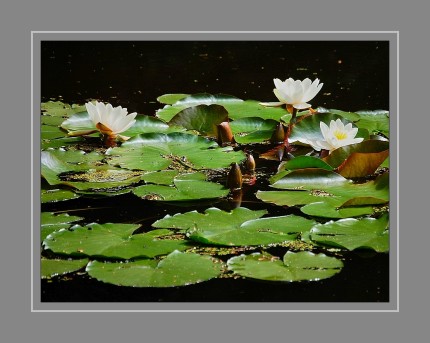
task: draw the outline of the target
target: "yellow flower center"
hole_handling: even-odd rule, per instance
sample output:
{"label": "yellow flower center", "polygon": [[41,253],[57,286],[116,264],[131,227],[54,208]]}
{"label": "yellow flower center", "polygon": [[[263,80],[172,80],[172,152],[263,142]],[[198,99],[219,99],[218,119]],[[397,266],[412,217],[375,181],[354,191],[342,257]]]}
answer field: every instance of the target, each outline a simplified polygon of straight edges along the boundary
{"label": "yellow flower center", "polygon": [[337,129],[334,133],[334,135],[338,140],[342,140],[347,138],[347,133],[343,131],[339,131]]}

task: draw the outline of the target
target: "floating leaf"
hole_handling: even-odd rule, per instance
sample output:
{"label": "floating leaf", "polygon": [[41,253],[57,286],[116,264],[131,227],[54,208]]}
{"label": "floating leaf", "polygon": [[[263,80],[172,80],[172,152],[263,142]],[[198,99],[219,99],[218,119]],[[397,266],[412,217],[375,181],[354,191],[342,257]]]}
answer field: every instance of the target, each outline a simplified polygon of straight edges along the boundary
{"label": "floating leaf", "polygon": [[41,203],[51,203],[70,200],[74,199],[79,198],[79,195],[72,191],[67,189],[62,189],[57,187],[53,187],[44,185],[41,189]]}
{"label": "floating leaf", "polygon": [[47,102],[41,103],[41,111],[42,111],[44,115],[55,116],[66,118],[76,113],[82,112],[86,110],[85,105],[78,105],[74,104],[70,105],[59,101],[49,101]]}
{"label": "floating leaf", "polygon": [[306,169],[297,169],[292,171],[282,178],[273,183],[271,186],[275,188],[282,189],[312,189],[324,187],[328,185],[341,184],[341,185],[350,183],[349,181],[340,175],[332,171],[324,169],[318,168],[308,168]]}
{"label": "floating leaf", "polygon": [[41,278],[51,278],[58,275],[62,275],[74,272],[79,270],[85,267],[88,263],[89,259],[80,259],[74,260],[70,259],[66,260],[58,259],[49,259],[41,258]]}
{"label": "floating leaf", "polygon": [[234,162],[238,163],[245,158],[245,154],[240,151],[233,151],[231,147],[220,148],[217,143],[202,137],[194,135],[181,133],[172,133],[168,134],[145,134],[139,135],[122,144],[122,146],[110,149],[105,153],[110,156],[109,164],[118,165],[123,168],[144,170],[149,171],[155,171],[165,169],[169,167],[182,171],[197,170],[211,168],[225,168]]}
{"label": "floating leaf", "polygon": [[354,219],[352,218],[342,219],[337,221],[333,221],[323,224],[317,224],[311,229],[310,236],[312,240],[321,244],[344,248],[351,250],[361,248],[368,249],[372,249],[378,252],[389,252],[389,244],[388,215],[384,215],[377,219],[373,218]]}
{"label": "floating leaf", "polygon": [[278,122],[272,119],[265,119],[258,117],[250,117],[248,118],[241,118],[230,122],[230,126],[233,132],[235,140],[238,143],[244,144],[251,143],[256,143],[266,141],[270,139],[275,129]]}
{"label": "floating leaf", "polygon": [[71,223],[84,219],[81,217],[75,216],[71,216],[66,213],[56,214],[52,212],[41,212],[41,241],[43,241],[47,236],[53,232],[61,229],[65,229],[71,227]]}
{"label": "floating leaf", "polygon": [[323,160],[338,170],[338,173],[347,178],[364,177],[373,174],[381,164],[389,155],[389,142],[378,140],[368,140],[360,143],[347,146],[336,149]]}
{"label": "floating leaf", "polygon": [[158,102],[171,105],[182,99],[183,99],[189,96],[189,94],[166,94],[159,96],[157,99]]}
{"label": "floating leaf", "polygon": [[48,125],[41,125],[41,139],[44,140],[50,140],[58,138],[62,138],[68,134],[60,128],[60,127]]}
{"label": "floating leaf", "polygon": [[208,199],[219,198],[226,196],[229,193],[229,189],[217,183],[206,181],[206,176],[201,173],[192,173],[188,174],[184,174],[174,177],[172,181],[173,185],[145,185],[137,187],[133,190],[134,194],[142,198],[150,200],[171,201],[188,201]]}
{"label": "floating leaf", "polygon": [[73,226],[71,229],[57,231],[48,236],[43,242],[45,249],[49,249],[56,253],[69,255],[110,258],[116,259],[149,258],[167,254],[175,250],[184,250],[190,247],[184,239],[177,239],[173,236],[169,237],[173,232],[166,230],[156,230],[148,233],[131,235],[140,225],[128,224],[116,224],[112,223],[100,224],[92,223],[83,227],[78,225]]}
{"label": "floating leaf", "polygon": [[[368,205],[384,204],[389,201],[389,173],[384,173],[373,181],[360,184],[355,184],[348,181],[343,183],[339,177],[339,182],[330,182],[330,176],[326,183],[317,178],[312,182],[300,184],[301,189],[278,191],[258,191],[256,197],[266,202],[272,203],[283,206],[307,205],[301,208],[302,212],[309,215],[330,218],[342,218],[359,216],[373,213],[373,208]],[[290,186],[291,182],[284,185],[280,184],[282,187]]]}
{"label": "floating leaf", "polygon": [[143,179],[146,183],[150,183],[160,185],[173,185],[174,178],[180,173],[176,170],[161,170],[163,171],[150,172],[146,173],[142,176],[142,181]]}
{"label": "floating leaf", "polygon": [[181,126],[189,130],[195,130],[205,135],[217,137],[217,125],[228,120],[228,113],[224,107],[216,104],[210,105],[199,105],[187,108],[181,111],[177,114],[169,121],[169,125]]}
{"label": "floating leaf", "polygon": [[244,277],[269,281],[285,281],[289,282],[302,281],[316,281],[331,277],[340,272],[343,266],[342,261],[324,254],[314,254],[310,252],[296,252],[298,253],[287,252],[284,256],[283,262],[268,254],[255,253],[247,256],[243,255],[230,258],[227,263],[228,269]]}
{"label": "floating leaf", "polygon": [[297,239],[300,234],[309,230],[315,222],[298,216],[291,215],[278,217],[260,218],[266,211],[254,211],[241,207],[228,212],[222,211],[216,208],[208,208],[203,215],[195,211],[169,216],[155,222],[152,226],[162,228],[171,228],[187,230],[187,235],[193,240],[207,244],[211,244],[235,246],[264,245],[289,241]]}
{"label": "floating leaf", "polygon": [[360,118],[356,123],[357,127],[367,129],[370,133],[375,134],[380,133],[389,138],[389,130],[390,126],[389,119],[389,112],[384,110],[377,110],[375,111],[357,111],[357,114],[359,114]]}
{"label": "floating leaf", "polygon": [[65,138],[47,139],[42,139],[41,146],[42,150],[53,149],[64,147],[76,146],[77,145],[85,143],[85,139],[81,137],[63,137]]}
{"label": "floating leaf", "polygon": [[182,286],[199,283],[209,280],[216,277],[222,273],[222,266],[221,262],[210,257],[191,253],[183,253],[175,251],[159,262],[155,260],[143,260],[134,262],[122,263],[104,263],[96,261],[90,262],[86,269],[90,276],[100,281],[121,286],[142,287],[171,287]]}
{"label": "floating leaf", "polygon": [[272,119],[279,121],[281,117],[285,115],[287,112],[284,108],[278,107],[265,107],[260,105],[259,101],[253,100],[247,100],[245,101],[232,96],[219,94],[217,95],[213,95],[204,93],[202,94],[196,94],[182,99],[170,106],[165,106],[164,108],[157,111],[156,116],[167,122],[171,120],[176,114],[186,108],[203,104],[208,105],[215,104],[223,106],[227,111],[230,119],[236,120],[241,118],[252,117],[259,117],[265,119]]}

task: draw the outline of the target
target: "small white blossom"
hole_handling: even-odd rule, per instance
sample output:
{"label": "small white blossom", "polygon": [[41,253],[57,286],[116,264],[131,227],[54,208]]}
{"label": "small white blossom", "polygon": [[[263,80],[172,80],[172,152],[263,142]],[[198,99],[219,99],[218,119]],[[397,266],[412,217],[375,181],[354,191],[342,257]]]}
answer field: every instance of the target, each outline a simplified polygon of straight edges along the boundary
{"label": "small white blossom", "polygon": [[350,122],[346,126],[339,118],[335,121],[331,119],[330,126],[327,126],[324,122],[320,122],[320,127],[322,135],[324,139],[322,140],[307,140],[306,142],[312,146],[315,150],[319,151],[322,149],[330,151],[330,152],[338,148],[345,146],[362,142],[364,138],[355,138],[359,128],[354,128]]}
{"label": "small white blossom", "polygon": [[290,105],[299,110],[304,109],[310,108],[312,104],[306,103],[315,97],[322,87],[324,83],[318,83],[320,82],[318,78],[312,82],[308,77],[302,81],[289,78],[283,82],[279,79],[275,78],[274,83],[276,88],[273,90],[276,97],[278,98],[279,102],[264,103],[260,103],[261,105],[268,106],[279,106],[283,104]]}
{"label": "small white blossom", "polygon": [[86,108],[90,118],[93,122],[98,130],[103,134],[108,135],[114,137],[130,128],[136,122],[135,118],[138,113],[135,112],[128,114],[127,109],[120,106],[114,108],[111,104],[104,104],[96,101],[95,105],[90,102],[86,103]]}

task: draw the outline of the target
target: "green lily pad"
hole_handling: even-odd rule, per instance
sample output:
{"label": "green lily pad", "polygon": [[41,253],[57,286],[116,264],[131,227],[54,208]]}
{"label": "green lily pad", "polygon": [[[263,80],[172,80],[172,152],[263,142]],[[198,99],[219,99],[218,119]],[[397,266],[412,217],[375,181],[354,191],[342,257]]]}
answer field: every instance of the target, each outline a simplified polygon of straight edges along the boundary
{"label": "green lily pad", "polygon": [[365,129],[372,134],[376,134],[380,133],[389,138],[389,131],[390,127],[389,118],[389,112],[385,110],[378,110],[374,111],[356,111],[360,118],[356,123],[357,127]]}
{"label": "green lily pad", "polygon": [[58,259],[49,259],[41,258],[41,278],[51,278],[55,276],[62,275],[74,272],[79,270],[85,267],[88,263],[89,259],[80,259],[74,260],[70,259],[66,260]]}
{"label": "green lily pad", "polygon": [[293,170],[299,169],[314,168],[322,169],[330,171],[334,171],[334,168],[322,160],[316,157],[308,156],[298,156],[288,161],[284,161],[280,163],[277,174],[276,174],[270,178],[270,183],[273,184],[287,175]]}
{"label": "green lily pad", "polygon": [[206,175],[201,173],[192,173],[188,174],[184,174],[174,177],[172,181],[173,185],[147,185],[139,186],[133,189],[134,194],[142,198],[150,200],[167,201],[188,201],[208,199],[219,198],[226,196],[229,192],[229,189],[217,183],[206,181]]}
{"label": "green lily pad", "polygon": [[307,168],[305,169],[297,169],[290,172],[286,175],[272,184],[271,187],[279,189],[297,189],[301,190],[305,189],[307,190],[324,187],[328,185],[333,185],[338,184],[342,185],[350,183],[349,181],[339,174],[329,170],[318,168]]}
{"label": "green lily pad", "polygon": [[211,105],[199,105],[186,108],[177,114],[169,121],[169,125],[181,126],[189,130],[195,130],[205,135],[217,137],[217,125],[228,120],[228,113],[224,107],[216,104]]}
{"label": "green lily pad", "polygon": [[157,96],[157,101],[161,103],[171,105],[177,102],[178,101],[183,99],[189,96],[189,94],[165,94],[158,97]]}
{"label": "green lily pad", "polygon": [[230,122],[230,126],[234,135],[235,141],[242,144],[255,143],[266,141],[270,139],[275,129],[278,122],[272,119],[265,119],[258,117],[250,117],[248,118],[241,118]]}
{"label": "green lily pad", "polygon": [[173,232],[168,230],[156,230],[143,234],[131,234],[140,226],[132,224],[120,224],[112,223],[100,224],[92,223],[83,227],[78,225],[74,226],[68,230],[62,230],[54,232],[45,239],[43,243],[45,249],[49,249],[56,253],[74,256],[102,257],[108,259],[152,258],[156,256],[165,255],[175,250],[184,250],[190,247],[186,241],[182,239],[177,239],[172,236]]}
{"label": "green lily pad", "polygon": [[338,247],[350,250],[361,248],[368,249],[372,249],[378,252],[389,252],[389,242],[388,215],[384,215],[377,219],[373,218],[354,219],[352,218],[342,219],[337,221],[333,221],[323,224],[318,224],[313,227],[310,232],[310,239],[320,244]]}
{"label": "green lily pad", "polygon": [[50,140],[64,137],[68,134],[67,133],[59,127],[50,125],[41,125],[41,139],[46,140]]}
{"label": "green lily pad", "polygon": [[332,167],[337,168],[338,173],[347,178],[365,177],[365,176],[373,174],[376,170],[389,155],[389,142],[378,140],[368,140],[360,143],[347,146],[336,149],[323,160],[332,166]]}
{"label": "green lily pad", "polygon": [[42,138],[41,145],[42,150],[53,149],[54,149],[73,146],[81,144],[85,142],[85,139],[81,137],[62,137],[64,138],[48,139],[43,139]]}
{"label": "green lily pad", "polygon": [[65,229],[69,228],[72,224],[71,223],[84,219],[81,217],[75,216],[71,216],[66,213],[57,214],[50,212],[41,212],[41,241],[43,241],[47,236],[53,232],[61,229]]}
{"label": "green lily pad", "polygon": [[58,101],[50,101],[42,103],[41,104],[41,111],[42,111],[44,115],[54,116],[66,118],[76,113],[82,112],[86,110],[86,109],[85,105],[72,104],[72,105],[68,104]]}
{"label": "green lily pad", "polygon": [[176,114],[186,108],[203,104],[208,105],[215,104],[223,106],[227,111],[230,119],[236,120],[241,118],[252,117],[259,117],[265,119],[272,119],[278,121],[287,113],[285,109],[280,107],[266,107],[259,104],[259,101],[253,100],[243,100],[232,96],[219,94],[215,95],[204,93],[202,94],[196,94],[182,99],[170,106],[165,106],[164,108],[157,111],[156,116],[167,122],[171,120]]}
{"label": "green lily pad", "polygon": [[160,228],[170,228],[187,230],[187,236],[191,239],[206,244],[211,244],[231,246],[241,246],[264,245],[296,240],[303,232],[307,232],[313,226],[315,222],[301,217],[292,215],[278,217],[260,218],[267,212],[263,211],[254,211],[241,207],[228,212],[222,211],[216,208],[210,208],[206,210],[204,214],[195,211],[169,216],[155,222],[152,226]]}
{"label": "green lily pad", "polygon": [[255,253],[247,256],[243,255],[230,258],[227,263],[228,269],[243,277],[268,281],[282,281],[286,282],[307,281],[317,281],[323,279],[329,278],[340,272],[343,267],[343,261],[323,254],[314,254],[310,252],[296,252],[298,253],[287,252],[282,261],[268,254]]}
{"label": "green lily pad", "polygon": [[41,189],[41,203],[51,203],[63,201],[71,200],[79,198],[79,195],[77,194],[73,191],[72,190],[59,188],[55,186],[49,186],[43,185]]}
{"label": "green lily pad", "polygon": [[[304,182],[303,173],[298,175],[298,180],[303,180],[298,189],[289,189],[281,191],[258,191],[256,197],[261,200],[283,206],[291,206],[306,205],[300,208],[303,213],[314,216],[330,218],[339,218],[354,217],[373,213],[373,207],[370,205],[377,205],[386,204],[389,200],[389,173],[384,173],[374,180],[360,184],[355,184],[348,181],[343,183],[341,178],[337,178],[339,182],[331,182],[330,176],[325,183],[320,179],[316,178],[311,183],[311,177],[308,182]],[[294,184],[292,181],[278,186],[288,188]]]}
{"label": "green lily pad", "polygon": [[[321,132],[320,126],[320,122],[323,122],[330,126],[330,120],[335,120],[340,119],[345,125],[351,122],[338,114],[330,113],[317,113],[305,117],[299,121],[293,126],[289,139],[291,143],[297,142],[301,142],[307,144],[311,140],[322,140],[324,139]],[[369,138],[369,132],[365,129],[358,130],[356,137],[361,137],[365,139]],[[353,127],[355,126],[353,123]]]}
{"label": "green lily pad", "polygon": [[163,171],[149,172],[144,174],[141,178],[143,180],[148,184],[167,185],[173,185],[174,178],[179,175],[179,171],[175,170],[161,170]]}
{"label": "green lily pad", "polygon": [[235,151],[230,147],[222,148],[215,142],[199,136],[181,133],[159,134],[154,133],[139,135],[122,144],[122,146],[109,149],[106,153],[110,158],[108,162],[113,165],[117,165],[122,168],[155,171],[165,169],[169,167],[182,171],[206,169],[226,168],[233,162],[238,163],[245,158],[245,154],[240,151]]}
{"label": "green lily pad", "polygon": [[208,256],[203,256],[191,253],[182,253],[178,251],[174,251],[159,262],[155,260],[143,260],[134,262],[122,263],[104,263],[96,261],[89,263],[86,269],[90,276],[100,281],[121,286],[142,287],[171,287],[182,286],[199,283],[209,280],[216,277],[222,273],[222,263]]}

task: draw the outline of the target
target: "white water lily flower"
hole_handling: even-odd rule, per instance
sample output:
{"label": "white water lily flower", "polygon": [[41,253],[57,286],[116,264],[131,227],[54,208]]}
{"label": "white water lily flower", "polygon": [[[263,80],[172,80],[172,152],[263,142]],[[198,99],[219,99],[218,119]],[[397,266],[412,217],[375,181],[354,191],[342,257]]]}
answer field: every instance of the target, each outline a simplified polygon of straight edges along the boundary
{"label": "white water lily flower", "polygon": [[320,122],[320,127],[324,140],[307,140],[307,143],[311,145],[315,150],[319,151],[322,149],[330,151],[330,152],[338,148],[345,146],[362,142],[364,138],[355,138],[359,128],[352,127],[352,122],[345,125],[343,123],[339,118],[335,121],[331,119],[330,126],[327,126],[324,122]]}
{"label": "white water lily flower", "polygon": [[274,93],[280,102],[260,103],[265,106],[279,106],[283,104],[290,105],[299,110],[304,109],[310,108],[312,104],[306,103],[315,97],[322,87],[324,83],[318,83],[320,82],[318,78],[312,82],[308,77],[302,81],[289,78],[283,82],[279,79],[275,78],[274,81],[275,86]]}
{"label": "white water lily flower", "polygon": [[[107,104],[101,103],[96,101],[95,105],[90,102],[86,103],[85,105],[90,118],[93,122],[98,130],[103,134],[112,137],[116,137],[120,133],[125,131],[131,127],[136,122],[135,118],[138,113],[135,112],[128,114],[127,109],[120,106],[114,108],[111,104]],[[127,139],[130,137],[120,136],[123,139]]]}

